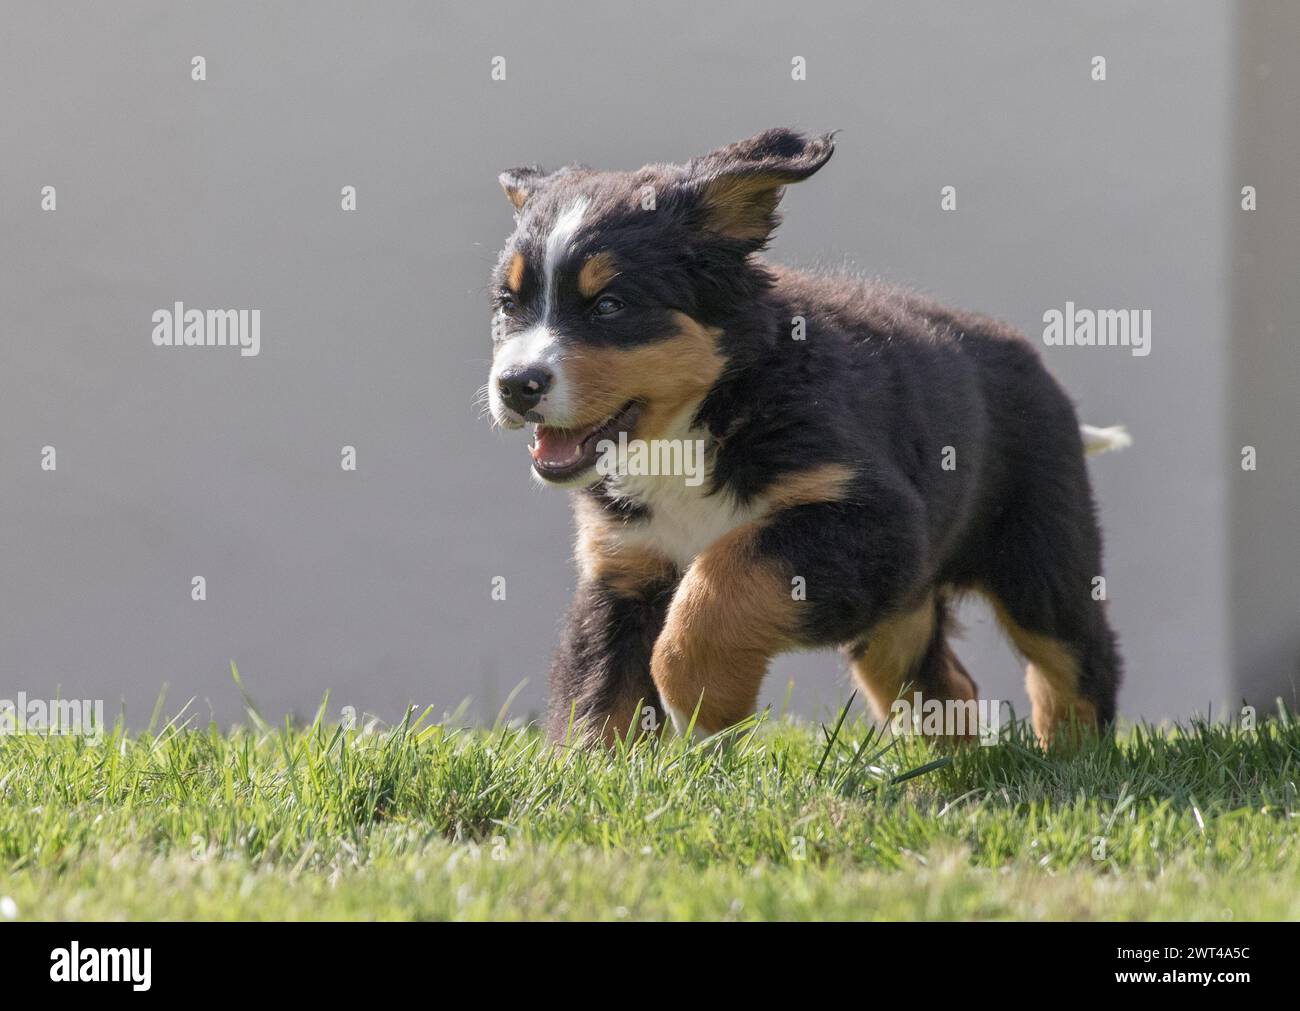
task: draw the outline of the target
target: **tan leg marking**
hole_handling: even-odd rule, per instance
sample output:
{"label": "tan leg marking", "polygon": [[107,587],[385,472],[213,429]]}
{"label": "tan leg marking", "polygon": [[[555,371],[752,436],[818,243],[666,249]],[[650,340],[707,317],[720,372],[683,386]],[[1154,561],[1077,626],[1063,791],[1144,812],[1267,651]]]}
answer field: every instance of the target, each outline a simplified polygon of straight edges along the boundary
{"label": "tan leg marking", "polygon": [[793,645],[798,622],[790,585],[774,562],[755,556],[755,539],[761,524],[751,522],[723,536],[695,559],[680,583],[652,656],[651,674],[663,700],[683,729],[698,705],[697,729],[710,734],[724,729],[754,712],[761,683],[772,657]]}
{"label": "tan leg marking", "polygon": [[[934,595],[930,593],[915,607],[890,616],[878,623],[867,636],[866,646],[853,654],[851,666],[855,679],[865,694],[877,719],[884,723],[890,722],[892,704],[901,696],[910,700],[913,693],[920,693],[923,700],[974,702],[978,697],[977,686],[945,641],[943,645],[942,667],[937,674],[921,670],[937,630]],[[967,731],[959,736],[970,741],[978,736],[978,728],[967,720]]]}
{"label": "tan leg marking", "polygon": [[[663,700],[683,727],[699,705],[697,728],[708,734],[725,729],[754,711],[762,681],[772,657],[794,645],[799,620],[791,586],[777,561],[756,556],[755,541],[767,518],[743,525],[723,536],[697,557],[680,582],[652,658],[651,672]],[[762,495],[772,513],[793,506],[841,499],[853,473],[844,465],[825,464],[782,478]]]}
{"label": "tan leg marking", "polygon": [[853,655],[852,672],[866,696],[877,719],[883,722],[888,721],[892,704],[899,697],[929,645],[935,630],[934,598],[928,594],[921,603],[911,609],[888,617],[879,622],[868,634],[866,647]]}
{"label": "tan leg marking", "polygon": [[619,272],[613,254],[606,250],[593,255],[586,260],[579,273],[578,280],[579,291],[582,296],[589,299],[600,293]]}
{"label": "tan leg marking", "polygon": [[1029,661],[1026,670],[1026,687],[1032,707],[1032,725],[1044,748],[1052,742],[1058,728],[1064,726],[1070,733],[1070,740],[1076,744],[1083,731],[1097,728],[1097,717],[1094,705],[1078,692],[1079,672],[1078,661],[1068,646],[1053,637],[1025,630],[1014,621],[995,597],[986,593],[999,622],[1017,649]]}

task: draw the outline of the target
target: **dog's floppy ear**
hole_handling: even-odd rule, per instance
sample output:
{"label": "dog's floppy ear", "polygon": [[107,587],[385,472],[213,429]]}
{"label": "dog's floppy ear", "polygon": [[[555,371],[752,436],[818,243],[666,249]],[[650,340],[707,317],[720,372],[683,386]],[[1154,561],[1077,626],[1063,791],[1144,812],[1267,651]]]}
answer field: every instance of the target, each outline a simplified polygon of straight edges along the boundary
{"label": "dog's floppy ear", "polygon": [[539,166],[534,165],[513,168],[501,173],[497,178],[507,197],[517,210],[521,210],[529,197],[534,193],[541,182],[548,174]]}
{"label": "dog's floppy ear", "polygon": [[775,128],[690,161],[685,167],[689,187],[697,193],[704,227],[724,237],[762,246],[779,221],[776,211],[785,185],[808,178],[828,161],[834,150],[833,133],[812,137],[784,128]]}
{"label": "dog's floppy ear", "polygon": [[591,170],[583,164],[577,163],[561,167],[549,172],[536,165],[513,168],[500,174],[498,180],[508,198],[518,211],[546,184],[561,177],[579,177],[590,174]]}

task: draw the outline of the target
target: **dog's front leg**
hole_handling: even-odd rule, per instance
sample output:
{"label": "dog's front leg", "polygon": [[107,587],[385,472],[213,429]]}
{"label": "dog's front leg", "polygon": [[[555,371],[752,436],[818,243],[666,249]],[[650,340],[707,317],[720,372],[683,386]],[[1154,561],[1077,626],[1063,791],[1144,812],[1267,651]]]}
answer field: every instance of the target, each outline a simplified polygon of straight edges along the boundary
{"label": "dog's front leg", "polygon": [[679,733],[684,733],[694,716],[696,732],[710,734],[727,728],[754,711],[763,677],[772,658],[795,644],[799,631],[798,593],[793,591],[787,563],[764,552],[760,544],[761,524],[753,522],[730,532],[699,555],[690,566],[677,589],[653,653],[651,667],[654,684]]}
{"label": "dog's front leg", "polygon": [[[652,656],[651,672],[661,700],[680,732],[688,726],[694,714],[696,732],[712,735],[754,713],[764,675],[775,655],[797,648],[828,645],[851,640],[912,591],[920,571],[924,540],[919,509],[909,509],[902,493],[882,485],[862,495],[858,502],[822,501],[785,509],[731,531],[700,554],[686,572],[676,592]],[[785,495],[844,495],[845,482],[805,480],[786,489]]]}
{"label": "dog's front leg", "polygon": [[662,626],[674,583],[664,578],[637,580],[582,577],[580,581],[550,673],[550,696],[549,735],[555,741],[615,743],[616,738],[658,732],[665,718],[650,673],[651,651]]}

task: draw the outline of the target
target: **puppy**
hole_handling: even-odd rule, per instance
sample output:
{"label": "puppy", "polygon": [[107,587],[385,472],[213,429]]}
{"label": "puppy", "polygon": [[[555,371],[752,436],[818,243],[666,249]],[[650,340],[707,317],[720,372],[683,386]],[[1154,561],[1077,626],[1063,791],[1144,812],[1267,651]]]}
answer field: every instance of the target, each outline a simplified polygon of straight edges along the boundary
{"label": "puppy", "polygon": [[758,257],[776,226],[783,188],[817,173],[833,154],[833,139],[774,129],[679,165],[653,165],[631,172],[521,168],[500,175],[517,220],[494,272],[493,362],[487,392],[492,416],[502,428],[536,427],[530,451],[535,479],[572,492],[577,521],[578,589],[551,672],[549,732],[608,742],[672,720],[679,731],[719,732],[753,712],[770,659],[784,651],[840,644],[878,718],[904,690],[939,700],[974,700],[977,687],[948,644],[948,615],[955,596],[972,590],[987,596],[1013,644],[1025,656],[1034,730],[1046,745],[1062,726],[1092,728],[1112,723],[1121,668],[1116,639],[1092,590],[1101,571],[1101,544],[1084,452],[1123,445],[1122,429],[1081,429],[1069,399],[1024,337],[996,320],[956,310],[894,287],[841,275],[813,275],[765,263]]}

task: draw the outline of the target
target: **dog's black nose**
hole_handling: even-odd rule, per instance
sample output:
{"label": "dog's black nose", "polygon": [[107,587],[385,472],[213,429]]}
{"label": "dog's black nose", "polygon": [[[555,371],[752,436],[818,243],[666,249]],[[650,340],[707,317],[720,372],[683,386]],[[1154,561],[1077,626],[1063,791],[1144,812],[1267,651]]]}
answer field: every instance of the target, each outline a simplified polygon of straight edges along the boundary
{"label": "dog's black nose", "polygon": [[498,387],[503,401],[507,407],[521,415],[525,415],[534,408],[551,386],[554,378],[553,374],[544,367],[535,366],[518,369],[513,369],[502,374],[498,379]]}

